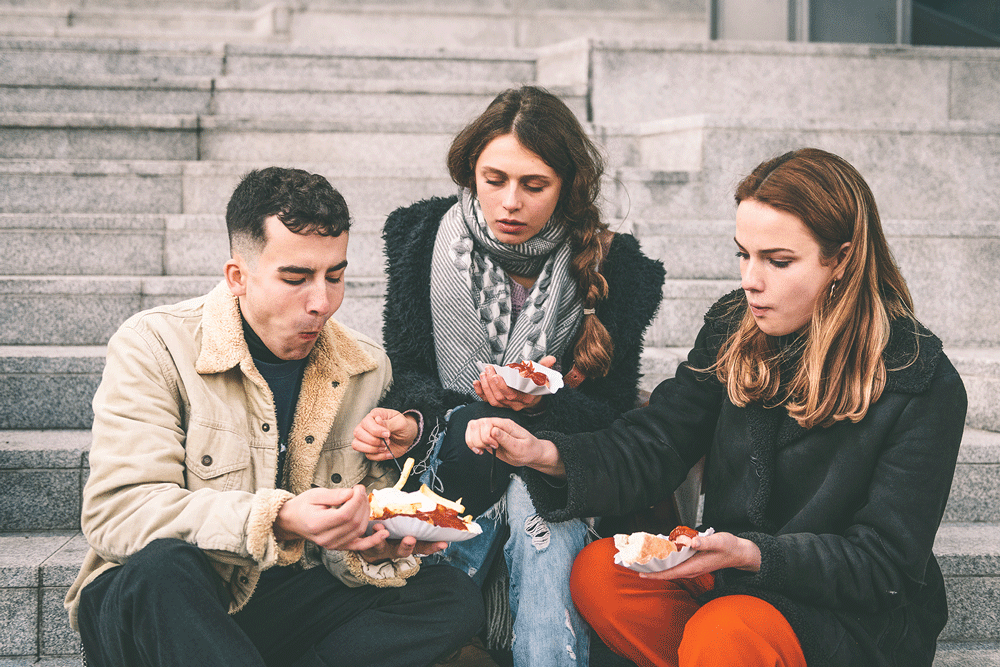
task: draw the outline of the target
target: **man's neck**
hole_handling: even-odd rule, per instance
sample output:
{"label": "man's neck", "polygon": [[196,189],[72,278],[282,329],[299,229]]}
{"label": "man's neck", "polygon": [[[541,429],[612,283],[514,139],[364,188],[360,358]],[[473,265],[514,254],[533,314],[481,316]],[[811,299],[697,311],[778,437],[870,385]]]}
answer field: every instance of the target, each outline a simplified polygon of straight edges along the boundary
{"label": "man's neck", "polygon": [[252,357],[256,360],[277,365],[286,361],[281,359],[270,350],[252,328],[244,317],[241,315],[242,325],[245,339]]}

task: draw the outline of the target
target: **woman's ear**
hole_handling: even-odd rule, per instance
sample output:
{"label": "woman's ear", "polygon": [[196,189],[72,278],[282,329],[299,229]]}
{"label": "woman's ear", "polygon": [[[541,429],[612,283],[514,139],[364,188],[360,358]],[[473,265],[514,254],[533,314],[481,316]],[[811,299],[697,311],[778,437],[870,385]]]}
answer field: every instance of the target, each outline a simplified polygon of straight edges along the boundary
{"label": "woman's ear", "polygon": [[224,267],[224,274],[227,285],[233,295],[238,297],[245,296],[246,292],[246,285],[248,277],[247,266],[241,255],[237,253],[231,259],[227,261]]}
{"label": "woman's ear", "polygon": [[851,245],[851,242],[845,242],[840,247],[835,255],[833,264],[834,270],[834,278],[838,281],[842,279],[845,269],[844,263]]}

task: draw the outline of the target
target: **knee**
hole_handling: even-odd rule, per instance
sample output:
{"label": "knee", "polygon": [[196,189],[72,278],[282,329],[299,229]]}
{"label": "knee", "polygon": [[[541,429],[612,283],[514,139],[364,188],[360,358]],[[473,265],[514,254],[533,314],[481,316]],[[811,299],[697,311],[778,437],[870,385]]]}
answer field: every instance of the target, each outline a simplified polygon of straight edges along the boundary
{"label": "knee", "polygon": [[613,539],[605,538],[594,542],[582,549],[574,561],[570,577],[570,592],[575,605],[583,616],[589,620],[604,613],[614,613],[608,604],[610,600],[605,586],[610,580],[609,568],[614,568],[613,559],[615,551]]}
{"label": "knee", "polygon": [[456,635],[470,636],[478,631],[485,623],[485,610],[482,594],[479,588],[470,577],[459,569],[446,565],[423,567],[421,573],[429,580],[427,588],[434,591],[437,599],[435,607],[448,617],[448,622],[456,627]]}
{"label": "knee", "polygon": [[[682,664],[698,665],[711,664],[757,664],[767,656],[787,654],[792,655],[798,650],[798,643],[792,630],[783,617],[774,607],[759,598],[743,595],[736,595],[718,598],[703,605],[685,625],[679,649]],[[791,662],[776,661],[767,657],[768,664],[796,664]]]}
{"label": "knee", "polygon": [[123,565],[121,575],[134,590],[147,594],[161,588],[174,588],[180,580],[202,572],[208,565],[207,558],[199,548],[178,539],[166,538],[155,540],[127,559]]}

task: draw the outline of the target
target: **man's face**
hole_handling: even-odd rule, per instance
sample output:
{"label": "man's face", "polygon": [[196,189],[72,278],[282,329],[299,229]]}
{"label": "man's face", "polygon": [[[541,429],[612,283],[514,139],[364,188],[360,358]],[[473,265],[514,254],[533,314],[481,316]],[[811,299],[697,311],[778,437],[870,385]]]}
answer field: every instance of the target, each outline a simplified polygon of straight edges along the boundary
{"label": "man's face", "polygon": [[348,232],[335,237],[323,236],[315,233],[297,234],[289,231],[275,215],[265,220],[266,243],[257,257],[243,257],[239,252],[227,263],[226,276],[231,292],[238,297],[243,316],[270,351],[283,360],[303,359],[310,353],[325,322],[340,308],[344,295],[344,276],[347,263]]}

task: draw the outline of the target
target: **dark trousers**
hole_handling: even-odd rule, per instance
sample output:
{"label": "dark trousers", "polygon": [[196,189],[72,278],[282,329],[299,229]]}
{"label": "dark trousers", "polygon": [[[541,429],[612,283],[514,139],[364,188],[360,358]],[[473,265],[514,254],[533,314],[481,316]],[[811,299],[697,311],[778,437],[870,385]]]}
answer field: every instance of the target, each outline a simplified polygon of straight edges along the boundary
{"label": "dark trousers", "polygon": [[82,590],[78,622],[90,667],[194,667],[200,665],[219,667],[272,667],[425,666],[459,648],[478,631],[485,617],[480,593],[467,575],[449,566],[425,566],[401,588],[347,587],[321,566],[304,571],[284,569],[262,578],[248,604],[235,615],[228,614],[229,595],[203,551],[177,539],[163,539],[152,542],[122,565],[101,575]]}
{"label": "dark trousers", "polygon": [[519,469],[487,454],[479,455],[472,452],[466,444],[465,436],[468,423],[472,420],[487,417],[500,417],[510,419],[531,431],[536,419],[524,413],[505,408],[495,407],[485,402],[478,401],[467,405],[452,413],[438,455],[440,463],[435,473],[442,483],[443,495],[452,500],[462,499],[466,514],[477,517],[494,505],[504,494],[510,481],[510,476]]}

